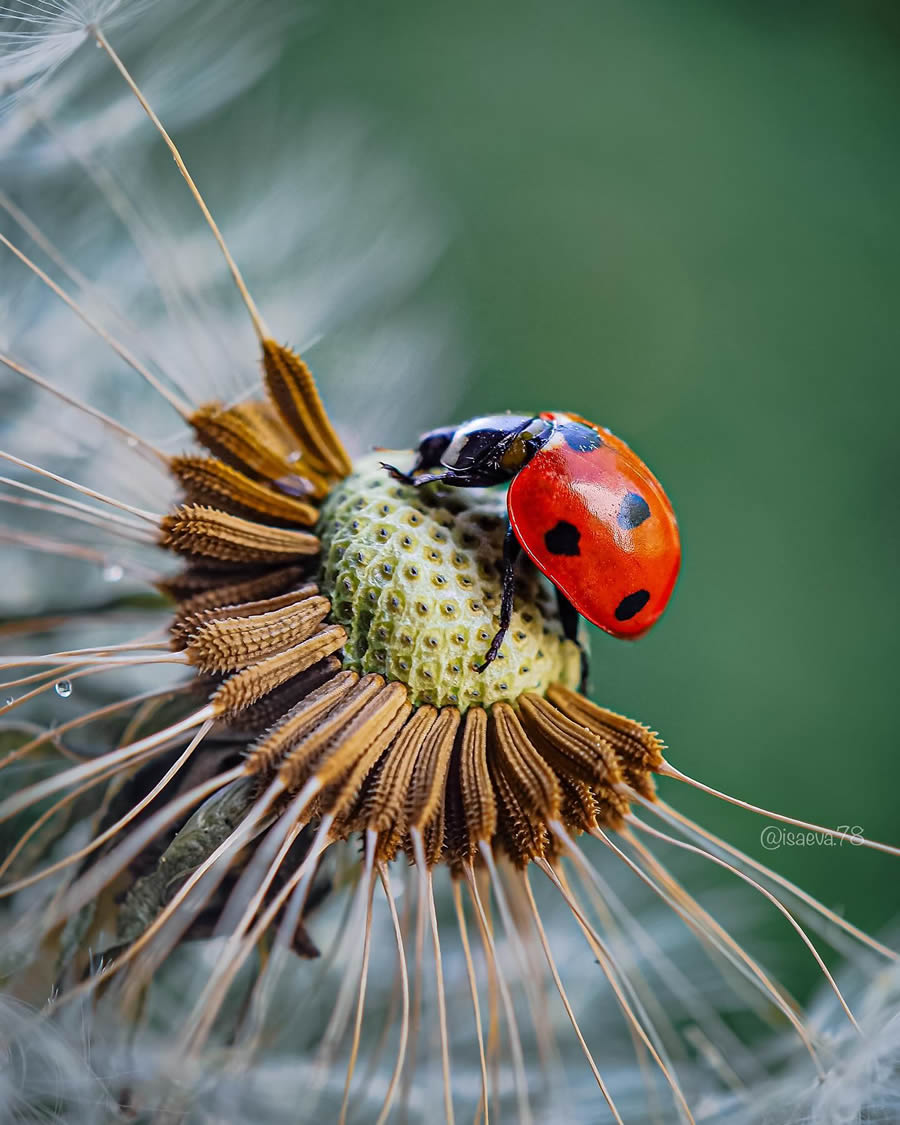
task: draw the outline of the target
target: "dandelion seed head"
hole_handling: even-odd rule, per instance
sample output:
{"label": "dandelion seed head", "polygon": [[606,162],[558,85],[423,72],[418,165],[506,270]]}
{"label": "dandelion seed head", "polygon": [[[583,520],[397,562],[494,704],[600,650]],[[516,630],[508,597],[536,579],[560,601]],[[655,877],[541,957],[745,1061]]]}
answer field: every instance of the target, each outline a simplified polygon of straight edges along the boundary
{"label": "dandelion seed head", "polygon": [[[333,594],[335,618],[348,630],[345,665],[363,672],[378,672],[407,683],[414,703],[446,704],[475,699],[486,707],[499,700],[513,701],[527,691],[543,692],[556,681],[576,687],[581,673],[578,646],[563,639],[558,616],[545,617],[536,601],[542,581],[535,572],[525,575],[519,589],[520,605],[531,618],[526,622],[517,608],[500,660],[481,673],[476,670],[497,625],[487,601],[500,605],[500,576],[497,567],[505,526],[505,498],[487,491],[413,490],[389,479],[376,458],[360,462],[353,476],[331,494],[320,517],[323,557],[322,588]],[[465,543],[473,535],[479,545],[475,553]],[[488,559],[487,573],[478,566]]]}

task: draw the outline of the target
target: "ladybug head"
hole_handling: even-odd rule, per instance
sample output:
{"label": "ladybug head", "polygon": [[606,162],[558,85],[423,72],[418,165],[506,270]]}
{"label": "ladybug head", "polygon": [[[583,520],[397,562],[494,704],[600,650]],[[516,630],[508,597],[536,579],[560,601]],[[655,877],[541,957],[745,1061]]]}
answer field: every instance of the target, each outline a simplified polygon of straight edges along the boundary
{"label": "ladybug head", "polygon": [[510,477],[523,467],[539,448],[549,434],[548,422],[532,415],[512,414],[502,414],[479,417],[464,423],[457,428],[441,459],[443,466],[461,471],[490,465],[495,467],[501,476]]}

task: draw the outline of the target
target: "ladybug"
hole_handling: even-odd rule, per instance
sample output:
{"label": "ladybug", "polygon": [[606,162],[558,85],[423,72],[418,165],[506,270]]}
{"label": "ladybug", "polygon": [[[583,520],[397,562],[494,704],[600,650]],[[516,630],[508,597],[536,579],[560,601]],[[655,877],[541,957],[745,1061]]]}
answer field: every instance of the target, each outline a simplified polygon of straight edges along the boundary
{"label": "ladybug", "polygon": [[409,474],[384,464],[394,479],[417,487],[435,481],[459,487],[485,487],[509,482],[507,497],[508,525],[502,558],[502,593],[499,625],[479,672],[496,658],[510,623],[513,607],[516,563],[522,549],[556,588],[565,635],[576,642],[579,615],[613,636],[633,639],[646,632],[663,613],[678,576],[681,552],[677,523],[670,501],[655,476],[629,447],[609,431],[571,413],[547,412],[536,415],[507,414],[475,418],[458,426],[432,430],[421,437],[415,462]]}

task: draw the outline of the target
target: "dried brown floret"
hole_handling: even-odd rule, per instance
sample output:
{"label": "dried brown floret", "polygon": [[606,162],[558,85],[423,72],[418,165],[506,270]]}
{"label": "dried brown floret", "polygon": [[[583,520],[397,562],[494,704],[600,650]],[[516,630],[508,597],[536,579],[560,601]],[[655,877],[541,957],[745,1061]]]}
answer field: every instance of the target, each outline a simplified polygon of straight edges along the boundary
{"label": "dried brown floret", "polygon": [[518,700],[523,725],[541,747],[543,754],[561,776],[568,776],[594,785],[616,783],[620,777],[613,748],[605,739],[570,718],[546,700],[534,693],[527,693]]}
{"label": "dried brown floret", "polygon": [[372,674],[356,680],[337,705],[315,729],[295,742],[285,756],[280,767],[279,776],[286,789],[292,792],[300,789],[328,747],[365,707],[368,703],[375,699],[384,686],[383,677]]}
{"label": "dried brown floret", "polygon": [[267,338],[263,343],[264,370],[267,388],[281,416],[297,437],[309,462],[320,472],[338,478],[348,475],[352,470],[352,464],[324,409],[312,375],[305,363],[291,350]]}
{"label": "dried brown floret", "polygon": [[[185,601],[178,606],[175,622],[170,630],[175,642],[172,647],[182,648],[193,634],[206,624],[233,618],[244,618],[264,614],[295,605],[319,594],[319,587],[314,583],[308,583],[272,597],[234,602],[216,598],[213,591]],[[191,608],[192,604],[199,608]]]}
{"label": "dried brown floret", "polygon": [[207,569],[203,566],[189,565],[187,569],[156,582],[157,589],[178,602],[177,615],[182,616],[201,610],[223,605],[233,605],[273,596],[298,585],[304,577],[306,567],[295,565],[278,567],[240,568],[235,570]]}
{"label": "dried brown floret", "polygon": [[524,867],[534,859],[544,857],[548,850],[550,842],[549,832],[543,823],[532,819],[519,800],[516,789],[503,767],[504,755],[496,736],[496,727],[492,725],[488,742],[488,763],[490,776],[498,807],[498,827],[495,841],[517,866]]}
{"label": "dried brown floret", "polygon": [[316,522],[318,512],[314,506],[283,491],[274,489],[265,483],[256,481],[232,466],[212,457],[184,456],[170,459],[170,469],[184,491],[186,499],[191,504],[213,506],[234,515],[308,526]]}
{"label": "dried brown floret", "polygon": [[301,754],[296,749],[282,768],[282,780],[291,772],[294,779],[290,788],[297,788],[305,779],[301,763],[304,757],[313,766],[316,779],[321,786],[322,794],[317,803],[317,812],[339,814],[344,802],[353,802],[354,790],[345,792],[344,784],[357,778],[360,760],[370,768],[402,725],[411,708],[406,687],[398,683],[385,684],[381,677],[372,676],[377,688],[376,695],[342,723],[329,740],[323,741],[319,731],[316,739],[320,748],[318,756],[311,761],[308,745]]}
{"label": "dried brown floret", "polygon": [[346,698],[360,679],[356,673],[348,671],[339,672],[326,682],[312,690],[292,708],[282,715],[277,724],[248,749],[248,759],[256,772],[272,772],[275,768],[305,735]]}
{"label": "dried brown floret", "polygon": [[236,671],[293,646],[308,637],[322,622],[330,610],[330,603],[327,598],[315,596],[264,613],[248,616],[242,615],[207,621],[198,625],[184,649],[190,662],[209,674]]}
{"label": "dried brown floret", "polygon": [[476,707],[468,710],[465,716],[459,744],[459,752],[453,764],[447,812],[448,850],[450,859],[454,865],[477,858],[479,842],[493,840],[497,827],[497,805],[487,761],[487,738],[488,716],[484,708]]}
{"label": "dried brown floret", "polygon": [[161,521],[160,545],[181,554],[219,560],[232,563],[278,563],[305,556],[315,555],[319,548],[319,540],[309,533],[273,527],[236,517],[209,507],[196,505],[183,505]]}
{"label": "dried brown floret", "polygon": [[517,801],[528,816],[537,822],[545,822],[558,818],[561,799],[559,782],[551,767],[539,754],[527,736],[512,708],[505,704],[496,704],[492,710],[495,755],[494,760],[516,793]]}
{"label": "dried brown floret", "polygon": [[413,770],[426,738],[437,721],[438,709],[426,704],[416,711],[385,753],[369,777],[356,809],[345,820],[343,828],[346,833],[368,829],[378,832],[381,837],[379,844],[380,853],[386,858],[393,858],[406,832],[406,799],[410,786]]}
{"label": "dried brown floret", "polygon": [[184,637],[187,624],[199,614],[225,607],[233,607],[265,600],[292,589],[298,589],[303,578],[305,568],[301,566],[287,566],[273,569],[266,568],[248,576],[246,571],[228,574],[209,572],[193,567],[157,585],[160,590],[177,601],[174,621],[170,631],[174,637]]}
{"label": "dried brown floret", "polygon": [[439,712],[437,721],[425,737],[420,753],[415,763],[406,798],[405,818],[408,828],[422,831],[435,814],[438,805],[443,802],[446,779],[455,736],[461,718],[456,708],[443,708]]}
{"label": "dried brown floret", "polygon": [[198,407],[189,420],[199,440],[212,454],[229,465],[266,480],[277,480],[292,472],[292,465],[287,460],[282,449],[268,444],[265,431],[261,429],[255,419],[251,420],[239,407],[224,408],[217,402]]}
{"label": "dried brown floret", "polygon": [[287,680],[308,668],[342,647],[346,640],[346,633],[341,626],[332,625],[321,629],[311,637],[297,645],[257,663],[229,677],[215,692],[212,702],[219,716],[225,718],[250,706],[281,685]]}
{"label": "dried brown floret", "polygon": [[403,685],[393,684],[384,688],[376,702],[370,705],[368,715],[360,716],[355,730],[345,732],[341,753],[345,762],[339,763],[335,755],[316,771],[321,776],[336,776],[336,781],[323,791],[318,803],[320,808],[335,817],[333,833],[337,838],[343,834],[341,826],[357,804],[363,784],[378,760],[399,734],[413,710]]}
{"label": "dried brown floret", "polygon": [[334,679],[341,670],[341,661],[337,656],[331,655],[291,678],[250,706],[237,713],[230,715],[227,728],[229,734],[254,737],[270,730],[300,701],[306,699],[314,690]]}
{"label": "dried brown floret", "polygon": [[547,693],[547,699],[576,722],[602,735],[614,748],[618,765],[627,784],[649,799],[654,798],[655,790],[651,774],[659,770],[664,761],[665,745],[656,733],[645,725],[597,705],[578,693],[559,685],[554,685]]}

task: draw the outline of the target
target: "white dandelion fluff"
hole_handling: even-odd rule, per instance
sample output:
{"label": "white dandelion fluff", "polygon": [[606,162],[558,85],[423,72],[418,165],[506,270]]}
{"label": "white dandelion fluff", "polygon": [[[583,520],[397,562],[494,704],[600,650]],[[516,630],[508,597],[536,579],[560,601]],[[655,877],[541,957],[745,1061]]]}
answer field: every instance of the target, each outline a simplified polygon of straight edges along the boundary
{"label": "white dandelion fluff", "polygon": [[[191,442],[170,402],[239,401],[255,383],[255,361],[247,359],[253,331],[239,311],[240,296],[226,284],[217,247],[146,116],[103,51],[84,49],[38,90],[30,90],[0,123],[0,159],[4,168],[0,207],[0,234],[16,248],[0,247],[6,259],[0,350],[31,374],[66,392],[79,406],[57,401],[51,418],[42,395],[30,394],[23,374],[3,367],[0,383],[12,406],[3,419],[21,457],[101,487],[113,464],[125,498],[147,509],[165,510],[173,498],[172,482],[137,434],[116,442],[103,418],[85,416],[85,402],[108,415],[123,403],[130,418],[140,403],[141,431],[153,446],[175,451]],[[241,137],[241,159],[225,144],[207,154],[204,179],[243,271],[273,314],[290,324],[295,346],[327,353],[341,373],[342,418],[351,446],[359,452],[382,436],[392,394],[413,377],[429,385],[430,402],[449,404],[459,392],[466,365],[451,334],[451,313],[416,299],[416,286],[433,268],[446,243],[446,222],[439,206],[430,204],[408,165],[373,147],[361,117],[320,112],[286,121],[273,91],[258,81],[277,56],[295,14],[291,6],[273,5],[248,24],[233,4],[196,5],[126,4],[103,11],[90,6],[63,5],[58,18],[80,44],[96,24],[128,42],[137,72],[147,71],[146,91],[172,127],[182,128],[220,111],[252,86],[253,103],[228,109],[233,135]],[[86,602],[104,597],[110,573],[142,581],[150,571],[146,550],[119,535],[104,543],[82,526],[72,533],[84,543],[78,596]],[[28,547],[0,597],[9,608],[33,605],[58,564]],[[47,546],[40,511],[21,507],[16,532]],[[49,8],[28,32],[39,39],[53,32],[56,8]],[[410,433],[429,420],[424,401],[406,408]],[[8,13],[2,31],[18,35],[18,24]]]}
{"label": "white dandelion fluff", "polygon": [[91,26],[102,24],[111,29],[125,20],[137,18],[142,10],[150,6],[153,0],[9,0],[0,11],[3,21],[0,32],[0,91],[8,97],[24,89],[33,89],[34,85],[48,78],[81,47],[87,37]]}

